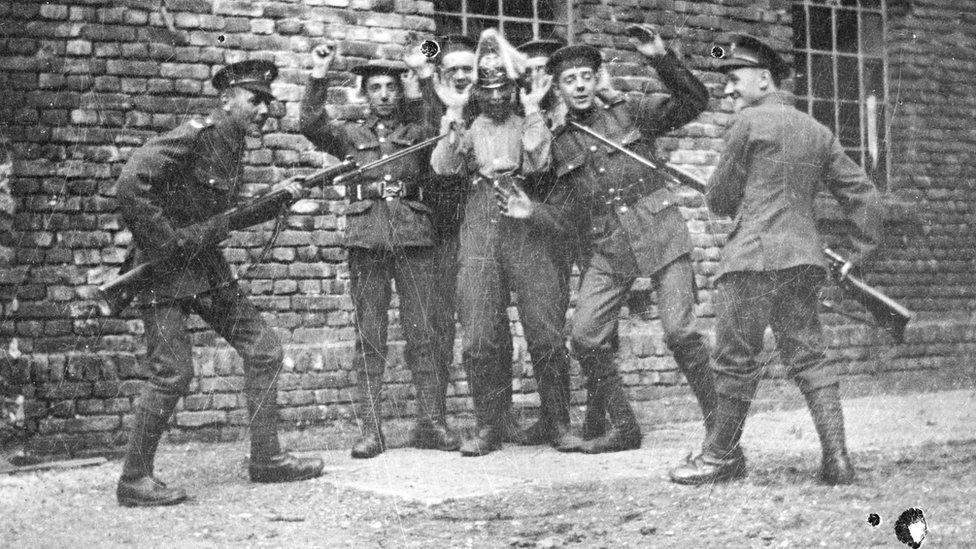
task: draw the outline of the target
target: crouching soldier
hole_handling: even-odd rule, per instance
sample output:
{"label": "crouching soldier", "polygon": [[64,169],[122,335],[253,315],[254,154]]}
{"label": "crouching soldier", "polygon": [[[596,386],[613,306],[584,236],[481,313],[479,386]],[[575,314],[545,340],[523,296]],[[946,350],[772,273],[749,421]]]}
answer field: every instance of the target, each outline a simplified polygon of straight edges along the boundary
{"label": "crouching soldier", "polygon": [[[418,416],[410,441],[414,447],[452,451],[458,449],[461,440],[446,426],[445,403],[449,364],[439,359],[434,327],[435,313],[431,310],[437,279],[437,253],[430,207],[424,202],[422,185],[430,179],[429,154],[420,151],[368,171],[347,187],[346,231],[344,243],[348,251],[352,298],[356,312],[356,350],[359,392],[358,412],[362,435],[352,448],[353,458],[372,458],[386,449],[381,426],[382,381],[387,361],[388,310],[391,302],[391,281],[395,281],[400,303],[400,320],[406,342],[405,358],[416,388]],[[370,112],[366,119],[345,123],[331,120],[325,105],[329,82],[324,78],[335,56],[335,45],[329,43],[316,49],[312,76],[300,109],[301,132],[318,148],[336,157],[352,156],[361,167],[432,136],[430,126],[406,119],[401,78],[408,68],[401,62],[374,61],[352,69],[362,79],[361,92],[366,96]]]}
{"label": "crouching soldier", "polygon": [[[277,379],[283,364],[283,349],[274,333],[239,288],[217,245],[228,236],[227,218],[214,216],[233,207],[242,187],[242,155],[247,132],[259,131],[266,119],[271,95],[270,83],[277,73],[275,65],[265,61],[247,61],[227,66],[213,77],[213,87],[220,91],[220,107],[205,118],[191,120],[135,150],[120,174],[117,194],[123,220],[133,236],[136,262],[156,261],[149,286],[140,294],[150,377],[136,410],[117,495],[122,506],[149,506],[177,504],[188,497],[182,489],[168,487],[154,476],[153,462],[158,443],[180,397],[188,392],[193,373],[191,336],[185,325],[189,314],[197,314],[236,349],[243,359],[251,445],[249,476],[254,482],[285,482],[319,477],[324,466],[320,459],[302,459],[281,451],[277,431]],[[301,194],[300,184],[285,182],[293,196]]]}

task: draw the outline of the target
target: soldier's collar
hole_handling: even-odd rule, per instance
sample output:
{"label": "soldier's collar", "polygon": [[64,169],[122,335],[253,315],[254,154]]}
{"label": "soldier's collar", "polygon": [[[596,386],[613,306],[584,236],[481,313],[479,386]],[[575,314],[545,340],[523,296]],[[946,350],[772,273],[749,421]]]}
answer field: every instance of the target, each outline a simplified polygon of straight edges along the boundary
{"label": "soldier's collar", "polygon": [[387,129],[392,129],[402,125],[399,119],[395,117],[390,119],[382,119],[370,112],[363,121],[364,125],[374,130],[378,124],[383,123]]}
{"label": "soldier's collar", "polygon": [[793,106],[795,103],[795,95],[787,91],[778,90],[767,95],[756,101],[755,105],[784,105]]}

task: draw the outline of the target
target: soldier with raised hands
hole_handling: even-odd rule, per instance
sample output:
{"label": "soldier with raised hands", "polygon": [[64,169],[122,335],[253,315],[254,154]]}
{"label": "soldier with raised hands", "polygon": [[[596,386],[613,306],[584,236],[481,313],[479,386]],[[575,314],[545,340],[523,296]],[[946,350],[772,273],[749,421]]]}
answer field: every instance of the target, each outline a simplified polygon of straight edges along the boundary
{"label": "soldier with raised hands", "polygon": [[[571,434],[567,398],[558,389],[560,379],[570,363],[562,332],[569,293],[560,284],[558,268],[550,253],[553,235],[548,225],[534,218],[526,220],[503,217],[496,196],[496,187],[518,185],[518,180],[543,174],[549,169],[551,136],[539,105],[551,85],[548,75],[537,73],[531,81],[531,90],[518,86],[525,69],[525,59],[493,29],[486,30],[480,39],[476,59],[476,82],[473,89],[459,90],[440,80],[436,90],[447,110],[441,121],[441,132],[452,132],[432,152],[431,163],[438,175],[465,175],[471,185],[461,230],[459,290],[462,329],[462,359],[474,401],[478,425],[475,433],[462,446],[462,455],[484,455],[498,448],[502,441],[500,422],[505,406],[506,384],[511,385],[510,370],[503,385],[496,369],[497,344],[506,334],[499,334],[498,318],[508,303],[507,279],[516,290],[519,317],[523,325],[543,407],[551,417],[550,443],[559,448],[572,449],[580,442]],[[480,114],[469,124],[465,122],[464,111],[473,92]],[[516,114],[516,96],[520,100],[525,116]]]}
{"label": "soldier with raised hands", "polygon": [[[435,236],[430,207],[425,200],[423,187],[430,179],[429,154],[420,150],[362,174],[347,187],[346,228],[344,244],[348,252],[352,298],[355,308],[357,378],[359,389],[358,414],[362,432],[352,449],[353,458],[372,458],[385,450],[381,409],[383,376],[386,368],[388,313],[391,300],[391,281],[395,281],[400,303],[400,321],[406,342],[405,357],[416,387],[417,419],[409,443],[415,447],[453,451],[459,448],[460,440],[446,425],[445,404],[449,365],[439,360],[434,330],[433,297],[437,290]],[[337,53],[335,43],[327,43],[313,50],[313,70],[300,109],[300,130],[318,149],[340,158],[351,156],[362,166],[420,142],[433,134],[430,126],[407,117],[401,80],[408,68],[401,62],[378,60],[352,68],[352,72],[361,77],[360,91],[367,99],[369,114],[363,119],[345,122],[332,119],[325,107],[329,83],[326,76]]]}
{"label": "soldier with raised hands", "polygon": [[[323,467],[321,459],[299,458],[281,451],[277,431],[277,379],[283,364],[283,350],[275,334],[243,294],[218,246],[229,234],[228,218],[218,215],[236,205],[243,185],[243,153],[246,134],[259,132],[267,118],[269,103],[274,100],[270,86],[278,71],[272,62],[252,60],[228,65],[215,74],[212,84],[219,92],[220,106],[207,117],[190,119],[173,130],[151,140],[133,153],[120,173],[117,196],[121,215],[134,240],[134,263],[154,262],[151,280],[138,296],[147,344],[146,361],[151,375],[136,407],[123,469],[117,488],[118,502],[124,506],[150,506],[178,504],[188,497],[183,489],[169,487],[154,475],[154,458],[160,439],[180,397],[188,393],[193,376],[192,339],[186,325],[189,314],[197,314],[242,356],[245,375],[244,390],[249,416],[251,450],[248,471],[253,482],[285,482],[319,477]],[[295,197],[302,195],[301,185],[293,179],[279,184]]]}
{"label": "soldier with raised hands", "polygon": [[[598,49],[580,44],[563,48],[554,53],[547,64],[567,109],[566,124],[554,131],[553,160],[557,177],[580,197],[576,212],[570,219],[585,219],[588,224],[589,256],[584,269],[571,331],[572,347],[587,378],[587,408],[583,451],[595,453],[639,448],[643,437],[614,362],[618,344],[618,318],[637,276],[653,277],[658,289],[658,309],[666,342],[701,405],[706,422],[709,427],[715,400],[706,340],[697,327],[693,309],[695,301],[694,275],[690,258],[692,247],[688,229],[665,178],[616,150],[596,141],[572,124],[580,124],[641,155],[655,156],[654,139],[691,121],[707,107],[708,91],[649,26],[633,29],[636,49],[655,69],[671,95],[661,97],[646,95],[632,101],[610,88]],[[599,90],[603,101],[595,101]]]}

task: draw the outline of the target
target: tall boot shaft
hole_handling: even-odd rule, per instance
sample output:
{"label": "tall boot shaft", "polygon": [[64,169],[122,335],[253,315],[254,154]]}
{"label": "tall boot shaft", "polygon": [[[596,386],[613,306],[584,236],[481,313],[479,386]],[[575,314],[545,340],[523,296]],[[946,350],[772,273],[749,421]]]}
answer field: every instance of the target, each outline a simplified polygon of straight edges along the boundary
{"label": "tall boot shaft", "polygon": [[171,416],[180,397],[176,395],[162,394],[150,387],[146,387],[136,408],[133,425],[131,430],[122,475],[122,479],[131,480],[152,476],[154,469],[154,458],[160,438],[167,428],[168,421]]}
{"label": "tall boot shaft", "polygon": [[724,395],[717,395],[714,426],[711,432],[707,434],[704,446],[705,453],[717,459],[725,459],[736,453],[743,430],[746,417],[751,403],[747,401],[743,401]]}
{"label": "tall boot shaft", "polygon": [[252,370],[247,370],[244,391],[250,419],[249,426],[250,432],[251,462],[266,462],[281,453],[278,431],[277,377],[278,369],[270,370]]}
{"label": "tall boot shaft", "polygon": [[844,420],[838,384],[834,384],[804,394],[816,429],[821,442],[822,450],[822,464],[818,475],[821,480],[828,484],[849,484],[853,482],[855,474],[847,452]]}
{"label": "tall boot shaft", "polygon": [[714,384],[714,374],[710,364],[710,359],[707,347],[702,344],[681,351],[675,352],[674,356],[679,368],[684,374],[689,384],[689,388],[695,396],[702,412],[707,436],[715,426],[716,418],[717,395]]}
{"label": "tall boot shaft", "polygon": [[382,416],[382,395],[383,373],[382,369],[371,368],[367,365],[358,370],[358,394],[357,413],[360,424],[361,435],[355,442],[351,451],[352,457],[358,459],[367,459],[377,456],[385,450],[385,442],[381,428]]}

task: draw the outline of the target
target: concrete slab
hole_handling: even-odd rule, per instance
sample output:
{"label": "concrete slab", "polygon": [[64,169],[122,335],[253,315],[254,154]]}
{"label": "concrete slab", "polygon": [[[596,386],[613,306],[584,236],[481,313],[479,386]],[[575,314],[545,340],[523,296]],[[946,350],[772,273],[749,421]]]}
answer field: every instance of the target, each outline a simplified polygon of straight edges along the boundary
{"label": "concrete slab", "polygon": [[[601,455],[561,454],[547,447],[521,447],[510,445],[486,457],[463,457],[458,453],[395,448],[372,460],[352,460],[346,450],[306,453],[322,456],[327,465],[326,482],[342,487],[432,505],[452,500],[492,495],[503,492],[614,479],[641,478],[666,478],[667,470],[701,443],[704,429],[697,423],[680,423],[645,432],[644,445],[639,450]],[[875,396],[844,400],[849,446],[853,452],[914,447],[928,443],[976,439],[976,392],[969,389],[934,393]],[[758,413],[749,417],[742,443],[750,460],[761,460],[763,454],[796,455],[815,461],[819,455],[819,442],[808,412],[804,409]]]}

